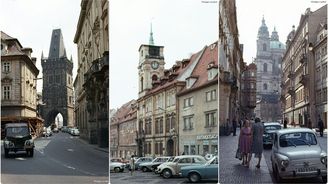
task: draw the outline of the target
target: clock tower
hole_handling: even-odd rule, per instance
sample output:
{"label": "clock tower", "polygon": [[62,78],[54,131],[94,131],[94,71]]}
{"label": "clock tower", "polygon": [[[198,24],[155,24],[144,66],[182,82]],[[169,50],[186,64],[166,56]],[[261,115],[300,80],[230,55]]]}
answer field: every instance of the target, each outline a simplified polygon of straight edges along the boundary
{"label": "clock tower", "polygon": [[152,88],[154,83],[160,80],[164,73],[164,63],[165,65],[163,52],[164,46],[155,46],[153,38],[152,27],[151,27],[149,43],[148,45],[144,44],[142,44],[139,48],[139,63],[138,67],[139,73],[139,98],[145,95],[147,91],[151,89]]}

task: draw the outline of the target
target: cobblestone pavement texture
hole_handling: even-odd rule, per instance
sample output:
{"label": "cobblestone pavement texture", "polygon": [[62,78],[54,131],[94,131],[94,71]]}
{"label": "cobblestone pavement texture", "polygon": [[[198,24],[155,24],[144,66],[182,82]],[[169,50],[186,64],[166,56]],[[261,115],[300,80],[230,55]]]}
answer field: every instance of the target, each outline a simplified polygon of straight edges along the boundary
{"label": "cobblestone pavement texture", "polygon": [[261,161],[259,169],[255,167],[257,163],[257,158],[252,157],[251,162],[249,168],[241,165],[241,161],[235,158],[235,154],[237,149],[239,133],[239,128],[237,131],[237,136],[232,136],[232,134],[229,136],[220,136],[219,139],[219,183],[223,184],[240,183],[246,184],[255,183],[273,183],[270,174],[267,164],[263,155]]}

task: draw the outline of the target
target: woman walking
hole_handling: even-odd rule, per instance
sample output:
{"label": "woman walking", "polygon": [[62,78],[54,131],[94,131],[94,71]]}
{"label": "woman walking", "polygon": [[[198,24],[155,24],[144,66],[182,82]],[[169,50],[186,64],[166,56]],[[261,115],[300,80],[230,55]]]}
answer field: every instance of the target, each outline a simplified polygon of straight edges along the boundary
{"label": "woman walking", "polygon": [[250,154],[249,161],[251,160],[252,154],[253,153],[255,154],[255,158],[258,158],[258,164],[255,166],[258,168],[260,168],[260,164],[263,150],[263,136],[264,126],[261,122],[260,124],[261,121],[258,117],[257,119],[256,117],[255,122],[252,127],[252,133],[253,137],[252,146],[252,153]]}
{"label": "woman walking", "polygon": [[242,165],[249,167],[249,160],[248,162],[249,155],[251,151],[252,139],[252,133],[249,120],[246,120],[244,123],[244,125],[241,130],[240,132],[239,141],[240,151],[242,154]]}

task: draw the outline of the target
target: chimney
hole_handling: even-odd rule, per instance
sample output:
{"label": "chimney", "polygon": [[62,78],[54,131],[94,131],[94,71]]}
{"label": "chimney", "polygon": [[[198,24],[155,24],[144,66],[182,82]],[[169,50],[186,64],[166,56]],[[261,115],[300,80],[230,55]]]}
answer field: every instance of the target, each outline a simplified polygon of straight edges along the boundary
{"label": "chimney", "polygon": [[31,53],[33,52],[32,49],[33,48],[22,48],[22,50],[21,48],[22,52],[30,58],[31,58]]}

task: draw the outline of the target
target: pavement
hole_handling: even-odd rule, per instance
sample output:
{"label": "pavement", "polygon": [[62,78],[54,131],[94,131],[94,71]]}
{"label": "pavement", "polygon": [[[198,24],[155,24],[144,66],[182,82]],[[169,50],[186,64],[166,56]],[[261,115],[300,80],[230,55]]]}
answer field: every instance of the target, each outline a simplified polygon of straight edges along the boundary
{"label": "pavement", "polygon": [[26,157],[24,152],[11,153],[9,158],[4,158],[3,150],[3,146],[1,146],[2,151],[1,158],[1,184],[8,184],[23,183],[30,184],[72,184],[77,183],[81,184],[98,183],[109,183],[109,161],[109,154],[102,151],[94,149],[93,144],[92,146],[83,142],[77,137],[70,136],[69,134],[59,132],[50,137],[35,138],[35,142],[34,157]]}
{"label": "pavement", "polygon": [[254,183],[273,183],[270,174],[269,169],[266,163],[263,153],[259,169],[255,167],[257,163],[257,158],[252,157],[249,169],[241,165],[241,161],[235,158],[235,154],[237,149],[239,133],[239,129],[237,129],[237,136],[232,136],[232,134],[228,136],[220,136],[219,139],[219,170],[220,175],[219,176],[219,183],[221,184],[228,183],[226,184],[237,183],[249,184]]}

